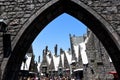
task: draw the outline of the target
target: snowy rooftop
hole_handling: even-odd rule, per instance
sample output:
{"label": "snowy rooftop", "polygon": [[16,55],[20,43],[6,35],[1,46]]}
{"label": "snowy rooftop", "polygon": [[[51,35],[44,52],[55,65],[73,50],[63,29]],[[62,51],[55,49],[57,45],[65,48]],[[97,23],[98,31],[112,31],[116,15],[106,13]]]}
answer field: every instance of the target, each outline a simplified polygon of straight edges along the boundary
{"label": "snowy rooftop", "polygon": [[69,64],[71,64],[72,56],[71,52],[69,51],[65,51],[66,56]]}
{"label": "snowy rooftop", "polygon": [[60,57],[56,56],[53,56],[53,60],[55,69],[56,72],[58,69]]}
{"label": "snowy rooftop", "polygon": [[27,57],[25,64],[24,63],[23,61],[21,65],[21,70],[29,70],[30,65],[32,56],[28,55],[26,55],[26,59]]}
{"label": "snowy rooftop", "polygon": [[86,50],[85,42],[81,42],[83,43],[80,43],[81,52],[81,56],[82,58],[83,64],[87,64],[88,62],[88,60],[87,55],[85,50]]}
{"label": "snowy rooftop", "polygon": [[[64,68],[64,59],[65,57],[64,56],[66,55],[69,65],[72,63],[72,55],[71,51],[67,50],[64,51],[64,52],[60,53],[60,56],[51,55],[54,54],[49,51],[48,52],[46,56],[47,58],[47,59],[49,66],[50,64],[53,56],[54,68],[55,66],[55,71],[59,70],[58,69],[60,58],[61,55],[62,65]],[[78,62],[79,52],[79,48],[80,46],[81,56],[83,64],[88,64],[88,60],[87,57],[85,49],[86,51],[86,45],[85,45],[88,41],[88,37],[84,40],[83,40],[78,44],[74,44],[73,47],[75,52],[75,56],[76,56]],[[65,54],[63,53],[65,52]],[[40,65],[40,64],[39,63],[39,65]]]}
{"label": "snowy rooftop", "polygon": [[41,63],[39,61],[37,67],[39,73],[40,71],[40,67]]}
{"label": "snowy rooftop", "polygon": [[48,51],[47,54],[46,58],[47,57],[48,64],[50,65],[51,60],[52,58],[51,59],[52,55],[50,51]]}
{"label": "snowy rooftop", "polygon": [[85,51],[86,49],[85,42],[81,42],[80,44],[76,45],[74,45],[74,49],[77,60],[78,62],[79,52],[79,45],[80,47],[81,55],[83,64],[87,64],[88,62],[87,56]]}

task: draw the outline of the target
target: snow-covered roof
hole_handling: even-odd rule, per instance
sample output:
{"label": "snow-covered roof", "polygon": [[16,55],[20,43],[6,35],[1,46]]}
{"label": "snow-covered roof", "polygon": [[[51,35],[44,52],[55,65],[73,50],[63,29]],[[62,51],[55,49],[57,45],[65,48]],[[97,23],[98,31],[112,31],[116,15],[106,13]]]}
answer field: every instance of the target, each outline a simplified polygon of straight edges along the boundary
{"label": "snow-covered roof", "polygon": [[83,64],[87,64],[88,62],[88,60],[87,55],[85,49],[86,51],[86,47],[85,42],[81,42],[83,43],[80,43],[81,52],[81,56],[82,58]]}
{"label": "snow-covered roof", "polygon": [[27,57],[25,64],[24,63],[23,61],[21,65],[21,70],[29,70],[30,65],[32,56],[30,56],[26,55],[26,59]]}
{"label": "snow-covered roof", "polygon": [[69,64],[71,64],[72,56],[72,55],[69,51],[65,51],[66,56]]}
{"label": "snow-covered roof", "polygon": [[[71,51],[66,50],[66,51],[63,52],[59,54],[61,55],[59,56],[51,55],[55,53],[50,53],[52,52],[48,51],[46,56],[49,66],[50,64],[53,56],[53,60],[55,71],[59,70],[58,69],[59,64],[60,60],[60,56],[61,57],[62,63],[63,68],[64,66],[64,59],[65,57],[64,56],[66,55],[68,62],[69,66],[72,62],[72,55]],[[79,54],[79,47],[80,45],[81,56],[83,64],[87,64],[88,62],[87,55],[86,54],[86,50],[85,52],[86,48],[86,45],[85,44],[87,43],[88,39],[87,37],[86,40],[82,42],[81,42],[78,44],[73,45],[73,48],[75,52],[75,56],[76,56],[78,62]],[[65,52],[65,55],[64,53]],[[40,64],[39,63],[39,65],[40,65]],[[39,68],[38,67],[38,69],[39,69]]]}
{"label": "snow-covered roof", "polygon": [[61,56],[62,61],[62,65],[64,68],[64,54],[63,53],[59,56]]}
{"label": "snow-covered roof", "polygon": [[[59,58],[54,56],[53,58],[55,67],[55,71],[56,69],[57,71],[59,64],[60,56],[61,56],[62,64],[63,68],[64,66],[64,57],[66,55],[68,62],[69,66],[72,62],[72,53],[69,51],[65,50],[65,54],[64,56],[64,53],[61,53],[61,55],[60,54]],[[80,50],[81,48],[80,52],[81,50],[81,55],[83,63],[83,64],[87,64],[88,62],[87,56],[85,51],[86,49],[85,42],[81,42],[81,43],[77,45],[74,45],[74,48],[77,59],[78,59],[79,55],[79,46],[80,44]]]}
{"label": "snow-covered roof", "polygon": [[37,66],[38,72],[40,72],[40,68],[41,62],[40,63],[39,61]]}
{"label": "snow-covered roof", "polygon": [[58,69],[60,57],[56,56],[53,56],[53,60],[55,69],[56,72]]}
{"label": "snow-covered roof", "polygon": [[78,62],[79,52],[79,45],[73,45],[74,51],[75,51],[75,55],[77,59]]}
{"label": "snow-covered roof", "polygon": [[83,64],[87,64],[88,63],[88,59],[86,53],[85,49],[86,50],[85,42],[81,42],[81,43],[77,45],[73,45],[73,46],[77,60],[78,60],[79,54],[79,45],[80,47],[81,55],[83,63]]}
{"label": "snow-covered roof", "polygon": [[52,58],[48,55],[53,55],[49,52],[51,51],[48,51],[46,56],[47,58],[48,63],[50,66],[51,60]]}

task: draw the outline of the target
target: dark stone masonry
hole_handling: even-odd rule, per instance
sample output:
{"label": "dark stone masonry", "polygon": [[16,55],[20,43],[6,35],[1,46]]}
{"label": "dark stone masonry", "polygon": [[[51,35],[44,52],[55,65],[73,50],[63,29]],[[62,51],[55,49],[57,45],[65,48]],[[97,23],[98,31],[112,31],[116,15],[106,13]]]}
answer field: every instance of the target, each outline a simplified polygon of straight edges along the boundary
{"label": "dark stone masonry", "polygon": [[16,80],[17,72],[18,71],[23,58],[27,50],[33,41],[43,28],[56,17],[63,13],[67,13],[71,15],[84,23],[98,38],[103,44],[107,51],[113,61],[113,63],[117,71],[119,76],[120,76],[120,68],[119,70],[120,64],[120,16],[120,1],[118,0],[0,0],[0,19],[4,19],[8,26],[7,27],[7,32],[6,33],[11,35],[11,44],[12,50],[10,56],[6,58],[2,57],[4,56],[3,45],[3,34],[4,33],[0,32],[0,56],[1,76],[1,80]]}

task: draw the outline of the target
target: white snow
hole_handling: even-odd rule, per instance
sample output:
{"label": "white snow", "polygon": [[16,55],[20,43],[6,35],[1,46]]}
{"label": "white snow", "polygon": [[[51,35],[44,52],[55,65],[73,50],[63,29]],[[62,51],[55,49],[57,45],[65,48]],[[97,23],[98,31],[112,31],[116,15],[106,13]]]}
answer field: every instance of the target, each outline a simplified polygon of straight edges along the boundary
{"label": "white snow", "polygon": [[83,64],[87,64],[88,63],[88,59],[86,53],[85,49],[86,50],[85,42],[81,42],[81,43],[77,45],[75,45],[73,46],[77,60],[78,61],[79,54],[78,56],[79,52],[79,45],[80,45],[81,56],[82,58]]}
{"label": "white snow", "polygon": [[63,68],[64,66],[64,54],[61,54],[62,64]]}
{"label": "white snow", "polygon": [[38,72],[40,72],[40,67],[41,63],[39,62],[37,66]]}
{"label": "white snow", "polygon": [[[47,57],[46,55],[49,66],[51,62],[51,57],[49,56],[50,52],[49,50],[47,53]],[[52,54],[51,55],[52,57]]]}
{"label": "white snow", "polygon": [[76,56],[78,62],[79,50],[79,45],[74,45],[73,47],[75,52],[75,56]]}
{"label": "white snow", "polygon": [[66,56],[69,64],[71,64],[72,56],[72,54],[67,51],[65,51]]}
{"label": "white snow", "polygon": [[59,60],[60,57],[56,56],[58,57],[54,56],[53,55],[53,59],[55,70],[56,72],[58,70],[59,62],[60,58]]}
{"label": "white snow", "polygon": [[25,63],[24,65],[24,61],[23,63],[22,61],[21,70],[29,70],[30,65],[31,61],[31,58],[33,57],[26,55],[27,58]]}
{"label": "white snow", "polygon": [[83,43],[80,43],[81,52],[81,56],[82,58],[83,64],[87,64],[88,63],[88,59],[86,53],[85,49],[86,50],[85,42],[81,42]]}

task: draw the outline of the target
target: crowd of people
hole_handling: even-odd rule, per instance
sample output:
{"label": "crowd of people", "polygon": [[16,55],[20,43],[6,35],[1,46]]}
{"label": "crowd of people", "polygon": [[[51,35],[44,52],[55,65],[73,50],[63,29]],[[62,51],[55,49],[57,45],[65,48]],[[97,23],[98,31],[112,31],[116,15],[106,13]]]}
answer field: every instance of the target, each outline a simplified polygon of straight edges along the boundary
{"label": "crowd of people", "polygon": [[40,80],[71,80],[71,78],[69,77],[41,77]]}
{"label": "crowd of people", "polygon": [[75,80],[75,78],[65,77],[39,77],[41,78],[35,77],[29,77],[27,78],[22,79],[25,80]]}

